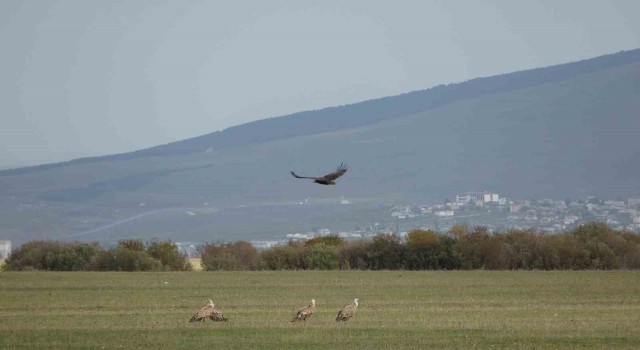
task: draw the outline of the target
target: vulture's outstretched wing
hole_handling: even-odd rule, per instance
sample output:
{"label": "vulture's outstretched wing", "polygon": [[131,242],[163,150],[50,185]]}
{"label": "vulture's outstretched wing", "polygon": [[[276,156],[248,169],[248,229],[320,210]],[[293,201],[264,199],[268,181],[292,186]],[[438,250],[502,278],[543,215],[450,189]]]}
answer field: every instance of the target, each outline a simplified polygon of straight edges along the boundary
{"label": "vulture's outstretched wing", "polygon": [[337,170],[333,172],[322,177],[324,179],[328,181],[332,181],[340,177],[346,173],[348,169],[344,163],[341,163]]}
{"label": "vulture's outstretched wing", "polygon": [[333,181],[340,177],[346,173],[348,169],[344,163],[341,163],[337,170],[321,177],[312,177],[300,176],[291,171],[292,175],[297,178],[309,179],[313,179],[315,183],[326,185],[332,185],[336,183]]}
{"label": "vulture's outstretched wing", "polygon": [[316,180],[318,178],[314,177],[310,177],[300,176],[296,174],[292,171],[290,172],[294,177],[304,179],[312,179]]}

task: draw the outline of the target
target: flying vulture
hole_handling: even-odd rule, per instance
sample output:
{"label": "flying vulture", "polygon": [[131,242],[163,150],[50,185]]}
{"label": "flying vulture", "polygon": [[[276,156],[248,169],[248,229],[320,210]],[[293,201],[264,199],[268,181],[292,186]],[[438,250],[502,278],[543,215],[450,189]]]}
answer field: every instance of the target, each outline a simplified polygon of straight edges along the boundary
{"label": "flying vulture", "polygon": [[339,321],[346,321],[350,319],[355,315],[358,304],[358,299],[356,298],[352,304],[346,306],[341,310],[338,313],[336,318],[336,322]]}
{"label": "flying vulture", "polygon": [[292,318],[291,322],[301,321],[305,321],[313,315],[314,309],[316,305],[315,299],[312,299],[310,304],[297,310],[297,312],[293,319]]}
{"label": "flying vulture", "polygon": [[190,322],[204,321],[208,318],[214,321],[227,321],[227,319],[221,311],[215,309],[215,306],[212,300],[208,298],[207,304],[195,313],[190,320]]}
{"label": "flying vulture", "polygon": [[292,175],[297,178],[313,179],[315,183],[325,185],[335,185],[335,180],[347,172],[347,168],[345,164],[341,163],[337,170],[329,174],[325,175],[321,177],[311,177],[299,176],[292,171],[291,172]]}

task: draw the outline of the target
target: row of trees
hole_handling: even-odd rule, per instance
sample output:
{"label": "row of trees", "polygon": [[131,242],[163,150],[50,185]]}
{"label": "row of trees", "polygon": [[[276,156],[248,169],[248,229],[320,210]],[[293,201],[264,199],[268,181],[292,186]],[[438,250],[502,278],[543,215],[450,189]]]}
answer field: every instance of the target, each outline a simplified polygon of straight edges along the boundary
{"label": "row of trees", "polygon": [[[301,242],[291,242],[260,251],[247,241],[205,244],[201,251],[202,265],[205,270],[334,270],[339,269],[386,270],[400,269],[415,270],[462,269],[526,269],[552,270],[557,269],[640,269],[640,235],[630,232],[616,231],[601,223],[591,223],[567,232],[556,234],[546,234],[530,230],[511,230],[497,234],[490,233],[483,227],[455,226],[445,234],[427,230],[414,230],[404,238],[387,234],[380,234],[366,240],[346,241],[336,236],[324,236]],[[140,240],[125,240],[118,243],[117,247],[105,250],[95,243],[36,241],[25,244],[13,252],[7,261],[4,270],[111,271],[180,271],[191,270],[192,266],[170,241],[156,242],[145,245]]]}
{"label": "row of trees", "polygon": [[154,242],[146,245],[141,240],[123,240],[114,248],[104,250],[96,243],[44,241],[34,241],[24,244],[18,249],[13,251],[5,263],[4,270],[9,271],[36,270],[59,271],[190,271],[192,267],[186,256],[180,253],[175,245],[169,241]]}
{"label": "row of trees", "polygon": [[538,269],[543,270],[566,269],[640,269],[640,235],[630,232],[616,231],[601,223],[591,223],[567,232],[556,234],[546,234],[530,230],[510,230],[504,233],[492,234],[483,227],[454,226],[449,232],[443,234],[428,230],[413,230],[404,240],[395,235],[381,234],[369,240],[345,241],[336,236],[319,237],[303,242],[293,242],[259,251],[249,243],[242,241],[231,243],[205,245],[202,251],[202,264],[205,270],[247,270],[318,269],[322,270],[345,269],[380,270],[385,269],[431,270],[444,269],[488,269],[497,270]]}

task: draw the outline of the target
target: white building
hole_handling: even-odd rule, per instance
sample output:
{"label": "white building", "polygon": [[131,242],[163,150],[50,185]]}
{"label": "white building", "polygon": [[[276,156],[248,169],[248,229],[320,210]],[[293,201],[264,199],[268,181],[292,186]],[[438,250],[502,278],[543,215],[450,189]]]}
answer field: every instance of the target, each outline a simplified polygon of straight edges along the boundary
{"label": "white building", "polygon": [[495,193],[485,192],[482,193],[478,192],[468,192],[460,195],[456,195],[456,203],[460,204],[479,203],[477,202],[484,203],[497,203],[500,199],[499,195]]}
{"label": "white building", "polygon": [[631,206],[635,206],[640,205],[640,198],[629,198],[628,201],[628,205]]}
{"label": "white building", "polygon": [[0,240],[0,259],[7,259],[9,255],[11,252],[11,241],[7,240]]}
{"label": "white building", "polygon": [[484,197],[482,193],[481,193],[468,192],[461,195],[456,195],[456,202],[462,204],[475,203],[473,202],[479,201],[483,201]]}
{"label": "white building", "polygon": [[499,195],[494,193],[484,193],[483,197],[483,201],[486,203],[493,203],[498,202],[499,199]]}

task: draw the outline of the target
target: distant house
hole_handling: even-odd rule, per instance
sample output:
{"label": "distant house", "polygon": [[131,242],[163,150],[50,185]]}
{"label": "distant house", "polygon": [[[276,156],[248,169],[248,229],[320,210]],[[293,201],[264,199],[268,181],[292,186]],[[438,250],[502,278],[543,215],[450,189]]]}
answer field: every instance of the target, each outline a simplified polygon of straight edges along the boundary
{"label": "distant house", "polygon": [[321,229],[317,230],[317,234],[320,236],[326,236],[331,235],[331,231],[330,230],[325,228],[326,229]]}
{"label": "distant house", "polygon": [[497,193],[483,192],[467,192],[467,193],[456,195],[456,203],[461,204],[478,203],[476,204],[483,203],[497,203],[500,198]]}
{"label": "distant house", "polygon": [[481,193],[468,192],[460,195],[456,195],[456,203],[465,204],[472,203],[478,201],[483,201],[484,197],[482,193]]}
{"label": "distant house", "polygon": [[484,193],[483,196],[483,201],[486,203],[494,203],[498,202],[499,198],[499,195],[495,193]]}
{"label": "distant house", "polygon": [[510,213],[517,213],[524,207],[521,204],[515,203],[511,203],[510,206]]}
{"label": "distant house", "polygon": [[565,225],[569,225],[573,224],[579,220],[580,219],[578,216],[572,215],[568,215],[570,216],[565,216],[563,221]]}
{"label": "distant house", "polygon": [[0,240],[0,259],[7,259],[9,256],[11,252],[11,241],[7,240]]}
{"label": "distant house", "polygon": [[621,201],[606,200],[604,204],[610,207],[620,210],[620,209],[624,209],[626,207],[625,202]]}

